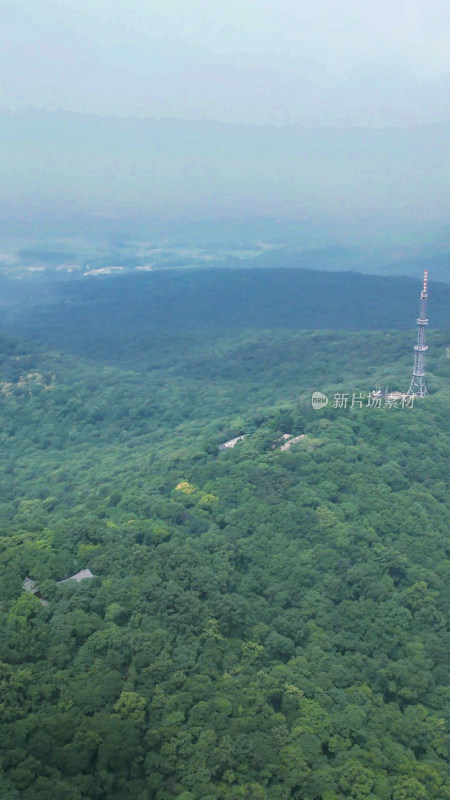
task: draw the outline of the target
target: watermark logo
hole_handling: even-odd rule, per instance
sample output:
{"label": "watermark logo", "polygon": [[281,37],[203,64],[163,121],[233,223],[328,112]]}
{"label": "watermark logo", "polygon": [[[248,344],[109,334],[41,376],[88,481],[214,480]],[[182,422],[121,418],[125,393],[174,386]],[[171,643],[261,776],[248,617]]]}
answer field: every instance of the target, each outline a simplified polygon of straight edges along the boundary
{"label": "watermark logo", "polygon": [[[331,407],[334,409],[360,409],[364,407],[369,408],[399,408],[404,409],[409,408],[413,408],[414,404],[415,395],[410,395],[400,392],[386,392],[384,393],[380,390],[368,392],[334,392],[331,401]],[[316,410],[324,408],[329,404],[329,397],[321,392],[316,391],[312,395],[312,407]]]}
{"label": "watermark logo", "polygon": [[348,393],[334,393],[332,407],[337,408],[350,409],[366,407],[371,408],[413,408],[414,404],[414,395],[409,395],[400,392],[382,393],[381,390],[365,393],[358,392]]}
{"label": "watermark logo", "polygon": [[312,407],[316,410],[326,407],[329,401],[327,396],[321,392],[316,391],[312,395]]}

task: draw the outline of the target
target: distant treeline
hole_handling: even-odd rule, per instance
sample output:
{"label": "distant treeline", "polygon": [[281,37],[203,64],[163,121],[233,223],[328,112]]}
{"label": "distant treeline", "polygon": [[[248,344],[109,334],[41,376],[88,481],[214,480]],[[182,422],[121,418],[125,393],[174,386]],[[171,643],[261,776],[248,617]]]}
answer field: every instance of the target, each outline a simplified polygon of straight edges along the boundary
{"label": "distant treeline", "polygon": [[[118,276],[113,278],[98,276],[67,280],[38,286],[35,279],[34,286],[40,293],[35,304],[26,280],[21,288],[13,281],[14,307],[6,308],[3,323],[4,329],[14,334],[36,339],[51,346],[56,342],[72,352],[88,356],[99,351],[111,355],[111,342],[120,349],[121,341],[134,342],[141,350],[150,333],[163,332],[165,337],[190,337],[206,331],[210,334],[262,329],[366,331],[411,330],[411,348],[415,338],[415,323],[418,310],[420,282],[412,279],[374,276],[348,272],[333,273],[296,269],[214,269],[210,270],[176,270]],[[442,329],[449,323],[450,285],[431,282],[429,305],[430,329]],[[4,279],[4,296],[7,300],[11,285]],[[25,296],[22,304],[20,296],[21,290]]]}

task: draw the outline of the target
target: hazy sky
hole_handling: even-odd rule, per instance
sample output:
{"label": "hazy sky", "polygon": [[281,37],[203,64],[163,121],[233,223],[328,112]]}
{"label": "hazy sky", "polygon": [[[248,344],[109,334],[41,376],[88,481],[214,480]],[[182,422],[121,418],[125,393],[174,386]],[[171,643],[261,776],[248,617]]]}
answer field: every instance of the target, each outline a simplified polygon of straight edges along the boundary
{"label": "hazy sky", "polygon": [[[157,214],[299,216],[379,214],[408,219],[446,219],[450,197],[450,0],[182,0],[0,0],[0,176],[2,213],[40,211],[48,213]],[[163,121],[168,117],[183,121],[174,125]]]}
{"label": "hazy sky", "polygon": [[375,102],[375,111],[369,109],[369,121],[383,122],[384,105],[395,109],[409,121],[447,118],[450,65],[450,1],[444,0],[189,0],[0,0],[0,109],[14,109],[26,106],[124,116],[166,116],[213,119],[230,122],[288,123],[312,117],[320,121],[331,99],[338,91],[342,118],[348,109],[349,122],[360,122],[361,110]]}

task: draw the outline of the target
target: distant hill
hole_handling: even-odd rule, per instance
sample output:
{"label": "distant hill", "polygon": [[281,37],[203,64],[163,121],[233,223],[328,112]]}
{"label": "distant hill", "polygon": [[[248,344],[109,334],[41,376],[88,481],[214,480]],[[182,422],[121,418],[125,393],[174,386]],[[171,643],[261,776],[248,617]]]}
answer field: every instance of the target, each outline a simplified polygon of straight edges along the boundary
{"label": "distant hill", "polygon": [[[241,331],[260,329],[361,331],[410,330],[413,344],[421,283],[414,280],[337,272],[333,273],[290,269],[217,270],[177,270],[125,275],[113,278],[99,276],[61,282],[19,281],[9,282],[3,279],[3,304],[7,302],[11,286],[15,293],[13,300],[3,311],[3,329],[11,334],[33,339],[49,346],[108,362],[124,359],[128,363],[141,363],[158,357],[158,348],[171,342],[186,349],[194,337],[235,334]],[[430,328],[441,329],[447,327],[450,290],[448,285],[431,282],[429,305]],[[39,290],[34,302],[32,286]]]}

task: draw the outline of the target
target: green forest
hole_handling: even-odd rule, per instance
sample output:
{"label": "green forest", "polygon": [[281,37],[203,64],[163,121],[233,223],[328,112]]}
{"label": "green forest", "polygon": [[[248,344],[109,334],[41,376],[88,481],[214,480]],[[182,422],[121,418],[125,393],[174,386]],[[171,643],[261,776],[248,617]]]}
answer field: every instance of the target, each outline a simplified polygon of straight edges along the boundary
{"label": "green forest", "polygon": [[[427,364],[429,396],[408,407],[351,405],[352,395],[366,395],[376,387],[405,391],[411,377],[419,285],[407,279],[291,271],[202,271],[42,283],[36,294],[23,282],[3,302],[0,393],[0,800],[450,800],[447,726],[450,706],[449,673],[448,346],[444,312],[450,289],[431,284]],[[311,392],[322,391],[331,399],[319,412],[311,406]],[[338,392],[349,396],[347,408],[332,407]],[[234,437],[241,437],[234,447],[220,447]],[[70,577],[89,569],[82,581]]]}

